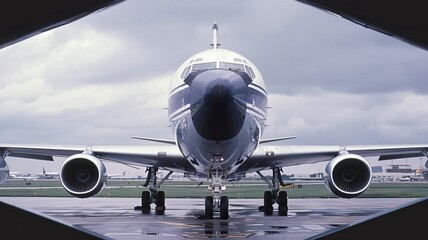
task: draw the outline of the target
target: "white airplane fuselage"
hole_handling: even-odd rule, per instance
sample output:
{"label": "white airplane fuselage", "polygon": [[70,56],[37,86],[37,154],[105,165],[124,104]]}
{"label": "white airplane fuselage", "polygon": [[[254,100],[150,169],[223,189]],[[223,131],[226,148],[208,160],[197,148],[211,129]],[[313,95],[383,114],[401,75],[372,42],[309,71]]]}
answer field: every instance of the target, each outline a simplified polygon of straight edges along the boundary
{"label": "white airplane fuselage", "polygon": [[170,84],[169,101],[169,116],[175,140],[180,150],[189,162],[194,166],[198,173],[209,175],[209,171],[216,170],[222,171],[226,176],[231,176],[236,170],[256,149],[264,129],[266,118],[267,93],[262,76],[254,64],[240,54],[227,50],[214,47],[211,49],[195,54],[184,62],[177,70]]}

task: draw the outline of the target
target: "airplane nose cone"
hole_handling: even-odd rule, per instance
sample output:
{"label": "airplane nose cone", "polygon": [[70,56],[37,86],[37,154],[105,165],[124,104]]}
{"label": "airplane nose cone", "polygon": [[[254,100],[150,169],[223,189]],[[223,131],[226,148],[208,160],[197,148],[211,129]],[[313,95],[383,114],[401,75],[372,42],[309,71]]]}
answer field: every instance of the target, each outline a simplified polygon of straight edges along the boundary
{"label": "airplane nose cone", "polygon": [[216,69],[203,72],[197,75],[193,80],[190,87],[191,95],[191,105],[192,119],[197,132],[205,139],[216,141],[220,141],[230,139],[238,134],[244,122],[246,113],[246,106],[247,84],[241,75],[233,71],[227,70]]}
{"label": "airplane nose cone", "polygon": [[212,81],[212,84],[207,84],[205,91],[205,93],[203,97],[207,105],[211,108],[216,108],[214,109],[225,107],[232,101],[234,96],[232,86],[231,86],[229,81],[224,79],[218,79],[214,81]]}

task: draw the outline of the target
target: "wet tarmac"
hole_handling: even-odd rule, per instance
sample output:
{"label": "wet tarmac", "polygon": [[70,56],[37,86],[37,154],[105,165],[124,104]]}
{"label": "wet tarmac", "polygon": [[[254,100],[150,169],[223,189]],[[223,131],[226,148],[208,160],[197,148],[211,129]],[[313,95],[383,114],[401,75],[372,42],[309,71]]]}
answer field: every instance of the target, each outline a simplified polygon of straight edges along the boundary
{"label": "wet tarmac", "polygon": [[153,213],[146,215],[134,210],[134,206],[139,204],[139,199],[133,198],[90,198],[86,199],[66,198],[26,198],[0,197],[0,201],[37,212],[68,223],[96,232],[113,239],[169,239],[186,238],[194,239],[209,238],[239,238],[262,239],[304,239],[332,229],[362,220],[380,212],[391,209],[414,200],[410,198],[402,199],[367,199],[363,198],[351,199],[289,199],[289,216],[279,216],[275,210],[272,216],[266,216],[257,210],[263,199],[230,199],[230,220],[220,220],[216,214],[212,220],[203,219],[204,199],[166,199],[167,209],[164,216],[159,216]]}

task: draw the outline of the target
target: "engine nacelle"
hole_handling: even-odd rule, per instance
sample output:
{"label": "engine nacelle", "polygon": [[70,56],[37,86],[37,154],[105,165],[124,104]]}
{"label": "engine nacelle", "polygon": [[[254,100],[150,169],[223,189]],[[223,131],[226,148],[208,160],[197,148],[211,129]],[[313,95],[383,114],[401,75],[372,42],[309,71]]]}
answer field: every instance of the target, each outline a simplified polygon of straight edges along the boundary
{"label": "engine nacelle", "polygon": [[85,198],[93,196],[97,194],[102,191],[105,186],[107,179],[106,169],[103,163],[99,159],[92,155],[83,153],[81,154],[76,154],[69,157],[63,164],[61,168],[60,175],[61,182],[65,190],[70,194],[76,197],[81,198]]}
{"label": "engine nacelle", "polygon": [[367,190],[371,182],[372,176],[372,171],[370,166],[366,160],[361,156],[354,154],[342,154],[330,161],[326,167],[326,171],[329,176],[325,179],[325,183],[328,189],[334,194],[340,197],[345,198],[352,198],[356,197],[360,195]]}
{"label": "engine nacelle", "polygon": [[3,157],[1,155],[0,158],[0,184],[4,183],[7,179],[9,176],[9,167],[7,163]]}

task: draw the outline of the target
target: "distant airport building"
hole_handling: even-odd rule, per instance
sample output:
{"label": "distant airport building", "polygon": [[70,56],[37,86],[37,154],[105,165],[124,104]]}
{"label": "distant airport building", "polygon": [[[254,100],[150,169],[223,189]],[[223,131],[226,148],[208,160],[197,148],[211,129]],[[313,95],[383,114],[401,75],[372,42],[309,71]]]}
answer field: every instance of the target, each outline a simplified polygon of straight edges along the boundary
{"label": "distant airport building", "polygon": [[294,174],[290,176],[289,175],[289,180],[309,181],[323,181],[324,179],[324,173],[322,172],[318,173],[308,174]]}
{"label": "distant airport building", "polygon": [[[423,181],[428,179],[424,177],[424,173],[421,168],[416,169],[412,169],[410,165],[404,164],[395,164],[391,165],[388,165],[385,170],[386,171],[382,171],[382,166],[380,172],[377,166],[372,168],[373,175],[372,176],[372,181],[375,182],[395,182],[418,181]],[[376,168],[375,171],[373,168]]]}
{"label": "distant airport building", "polygon": [[386,171],[388,173],[413,173],[416,171],[412,169],[410,165],[404,164],[392,164],[387,166]]}

